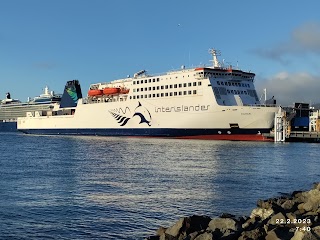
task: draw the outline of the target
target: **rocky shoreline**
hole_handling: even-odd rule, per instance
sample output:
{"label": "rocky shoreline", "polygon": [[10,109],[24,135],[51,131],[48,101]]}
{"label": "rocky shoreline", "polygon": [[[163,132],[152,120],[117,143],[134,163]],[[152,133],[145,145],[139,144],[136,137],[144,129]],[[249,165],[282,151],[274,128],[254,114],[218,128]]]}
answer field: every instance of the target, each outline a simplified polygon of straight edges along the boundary
{"label": "rocky shoreline", "polygon": [[320,240],[320,183],[314,183],[313,188],[308,191],[295,191],[290,194],[276,198],[272,198],[265,200],[258,200],[257,204],[257,208],[253,209],[250,216],[240,217],[230,214],[223,214],[217,218],[211,218],[207,216],[195,216],[181,218],[172,226],[168,228],[160,227],[157,231],[155,236],[149,236],[146,240],[235,240],[258,240],[262,239],[271,240]]}

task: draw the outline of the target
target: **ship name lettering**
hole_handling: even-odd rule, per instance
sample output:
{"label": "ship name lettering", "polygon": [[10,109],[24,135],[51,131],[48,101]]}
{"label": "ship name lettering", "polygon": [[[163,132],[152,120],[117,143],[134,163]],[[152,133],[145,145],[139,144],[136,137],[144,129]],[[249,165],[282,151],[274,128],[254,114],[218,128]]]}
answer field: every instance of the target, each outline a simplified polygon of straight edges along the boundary
{"label": "ship name lettering", "polygon": [[210,105],[198,105],[200,104],[193,106],[183,106],[185,105],[180,106],[164,107],[165,106],[155,108],[155,112],[183,112],[200,111],[208,111]]}

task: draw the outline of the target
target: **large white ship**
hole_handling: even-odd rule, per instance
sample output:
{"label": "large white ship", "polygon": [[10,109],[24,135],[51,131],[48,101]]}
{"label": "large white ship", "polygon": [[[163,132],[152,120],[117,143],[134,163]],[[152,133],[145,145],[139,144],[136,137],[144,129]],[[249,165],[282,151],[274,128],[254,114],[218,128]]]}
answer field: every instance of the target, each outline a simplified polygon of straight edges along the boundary
{"label": "large white ship", "polygon": [[46,86],[44,89],[44,93],[38,96],[28,100],[27,102],[21,102],[20,100],[11,98],[11,94],[9,93],[6,94],[6,98],[0,101],[0,132],[17,131],[17,117],[25,117],[27,112],[33,111],[47,111],[57,107],[59,107],[59,103],[61,99],[61,94],[55,94],[54,91],[49,91],[49,88]]}
{"label": "large white ship", "polygon": [[219,51],[210,49],[213,59],[213,65],[209,67],[202,67],[187,69],[182,66],[180,70],[172,71],[158,75],[150,75],[144,70],[126,78],[104,83],[91,84],[86,98],[82,98],[80,86],[77,80],[69,81],[66,86],[59,110],[46,112],[30,112],[27,117],[18,118],[18,130],[29,134],[52,134],[118,136],[160,137],[226,140],[267,140],[262,134],[270,132],[274,125],[274,117],[279,108],[274,105],[261,104],[254,86],[255,73],[235,69],[231,66],[223,66],[218,60]]}

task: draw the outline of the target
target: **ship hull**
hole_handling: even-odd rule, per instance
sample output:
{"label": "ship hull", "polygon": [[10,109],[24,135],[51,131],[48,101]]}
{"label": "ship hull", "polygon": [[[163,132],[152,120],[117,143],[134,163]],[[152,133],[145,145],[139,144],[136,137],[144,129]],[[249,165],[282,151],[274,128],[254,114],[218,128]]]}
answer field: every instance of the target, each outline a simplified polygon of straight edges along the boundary
{"label": "ship hull", "polygon": [[151,137],[166,138],[189,139],[216,140],[223,140],[246,141],[270,141],[272,140],[261,135],[270,131],[270,129],[259,129],[259,133],[257,133],[257,129],[239,129],[235,130],[229,129],[168,129],[158,128],[154,129],[146,128],[142,128],[136,129],[132,128],[130,129],[24,129],[19,131],[27,134],[48,135],[73,135],[96,136],[101,136],[118,137],[122,136],[129,137]]}
{"label": "ship hull", "polygon": [[0,122],[0,132],[17,132],[17,122]]}
{"label": "ship hull", "polygon": [[185,101],[184,105],[161,101],[131,101],[130,103],[124,102],[84,104],[80,101],[75,109],[75,114],[71,115],[27,117],[18,119],[18,130],[25,133],[30,134],[61,135],[81,135],[114,136],[153,137],[169,138],[192,139],[221,140],[237,140],[268,141],[269,139],[263,137],[263,133],[269,133],[273,125],[275,112],[277,108],[270,107],[228,106],[218,106],[202,102],[195,104],[194,98],[192,102]]}

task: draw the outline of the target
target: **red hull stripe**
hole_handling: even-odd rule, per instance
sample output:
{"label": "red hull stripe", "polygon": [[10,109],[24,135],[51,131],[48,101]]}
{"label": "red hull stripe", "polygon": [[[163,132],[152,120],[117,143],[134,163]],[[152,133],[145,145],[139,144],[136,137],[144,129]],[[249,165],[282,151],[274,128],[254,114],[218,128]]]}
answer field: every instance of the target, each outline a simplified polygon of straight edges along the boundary
{"label": "red hull stripe", "polygon": [[220,134],[222,135],[205,135],[187,136],[182,136],[176,137],[174,138],[185,139],[194,139],[213,140],[224,140],[243,141],[275,141],[271,138],[267,138],[260,134],[250,135],[252,134],[240,134],[224,135]]}

